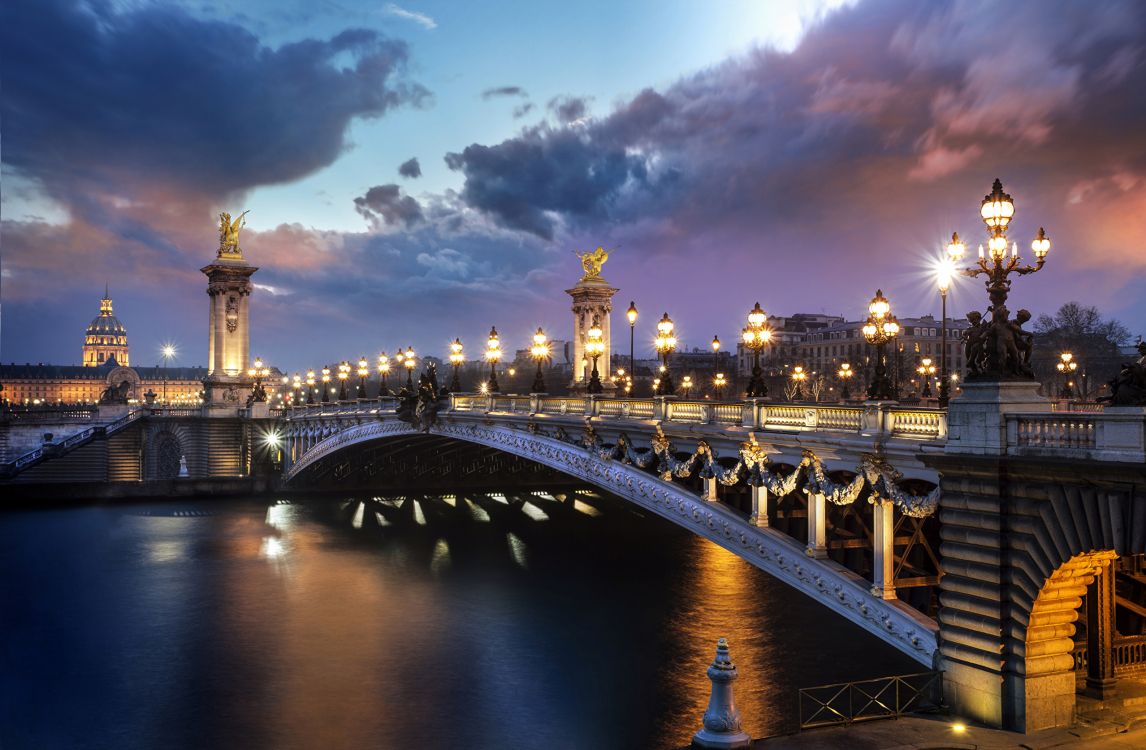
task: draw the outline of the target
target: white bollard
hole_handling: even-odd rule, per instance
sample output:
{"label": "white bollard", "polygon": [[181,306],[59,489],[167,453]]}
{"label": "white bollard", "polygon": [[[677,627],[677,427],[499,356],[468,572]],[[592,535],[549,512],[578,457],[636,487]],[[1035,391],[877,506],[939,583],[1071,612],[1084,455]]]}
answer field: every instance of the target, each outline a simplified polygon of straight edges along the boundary
{"label": "white bollard", "polygon": [[740,714],[734,703],[732,683],[738,676],[736,668],[730,658],[727,639],[721,637],[718,641],[714,663],[706,671],[712,685],[710,701],[703,718],[703,727],[694,736],[691,746],[703,748],[743,748],[750,747],[752,743],[751,737],[742,729]]}

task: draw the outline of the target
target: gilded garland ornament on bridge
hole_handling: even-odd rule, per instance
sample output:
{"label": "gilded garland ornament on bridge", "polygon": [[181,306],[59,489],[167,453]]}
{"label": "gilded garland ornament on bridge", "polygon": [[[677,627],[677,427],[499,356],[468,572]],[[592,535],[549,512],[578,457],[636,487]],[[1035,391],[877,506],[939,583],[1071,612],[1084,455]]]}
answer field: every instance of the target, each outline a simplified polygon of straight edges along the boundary
{"label": "gilded garland ornament on bridge", "polygon": [[217,258],[242,260],[243,257],[239,243],[239,234],[245,223],[245,216],[250,211],[245,211],[233,220],[231,216],[227,211],[219,214],[220,226],[220,243]]}
{"label": "gilded garland ornament on bridge", "polygon": [[609,252],[602,247],[598,247],[594,251],[582,253],[573,251],[580,261],[582,265],[584,273],[580,280],[581,282],[592,281],[602,281],[601,269],[609,257]]}
{"label": "gilded garland ornament on bridge", "polygon": [[[1029,360],[1033,347],[1033,334],[1021,328],[1032,316],[1027,310],[1019,310],[1012,319],[1006,304],[1011,285],[1010,274],[1027,275],[1043,269],[1051,242],[1041,226],[1030,246],[1037,262],[1033,265],[1021,265],[1017,243],[1008,244],[1007,229],[1015,213],[1014,201],[1003,189],[1001,181],[996,179],[991,193],[985,196],[981,204],[981,216],[988,230],[988,253],[980,244],[977,265],[960,270],[966,276],[986,275],[986,286],[991,304],[984,314],[974,310],[966,315],[971,325],[963,334],[968,381],[1034,380]],[[966,247],[955,232],[946,250],[951,263],[958,263],[964,255]]]}

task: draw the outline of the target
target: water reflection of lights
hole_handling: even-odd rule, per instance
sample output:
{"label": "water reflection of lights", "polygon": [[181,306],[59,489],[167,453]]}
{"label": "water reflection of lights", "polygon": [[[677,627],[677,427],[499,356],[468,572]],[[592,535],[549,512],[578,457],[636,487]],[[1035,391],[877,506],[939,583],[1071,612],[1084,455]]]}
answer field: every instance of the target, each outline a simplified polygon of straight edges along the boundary
{"label": "water reflection of lights", "polygon": [[524,569],[528,569],[526,553],[527,552],[526,545],[520,538],[511,532],[507,533],[507,540],[511,556],[516,564]]}
{"label": "water reflection of lights", "polygon": [[365,502],[360,501],[356,509],[352,522],[353,528],[358,529],[362,528],[365,510]]}
{"label": "water reflection of lights", "polygon": [[584,514],[594,517],[600,516],[601,512],[592,506],[579,500],[575,499],[574,502],[574,509]]}
{"label": "water reflection of lights", "polygon": [[285,554],[286,549],[280,539],[272,537],[263,538],[260,552],[261,556],[272,559],[277,558]]}
{"label": "water reflection of lights", "polygon": [[426,525],[426,519],[419,502],[413,499],[413,510],[415,521],[418,525]]}
{"label": "water reflection of lights", "polygon": [[488,522],[491,520],[489,515],[485,510],[468,498],[464,499],[474,519],[479,522]]}
{"label": "water reflection of lights", "polygon": [[184,543],[180,541],[163,540],[152,542],[148,547],[148,558],[153,562],[161,563],[178,561],[183,560],[186,556],[186,547]]}
{"label": "water reflection of lights", "polygon": [[522,512],[530,518],[536,521],[546,521],[550,517],[540,507],[530,502],[524,502],[521,508]]}
{"label": "water reflection of lights", "polygon": [[375,516],[377,520],[379,526],[383,526],[381,527],[392,525],[385,517],[381,512],[375,512]]}
{"label": "water reflection of lights", "polygon": [[438,539],[433,550],[430,566],[433,573],[438,574],[445,569],[449,567],[450,561],[450,555],[448,543],[445,539]]}

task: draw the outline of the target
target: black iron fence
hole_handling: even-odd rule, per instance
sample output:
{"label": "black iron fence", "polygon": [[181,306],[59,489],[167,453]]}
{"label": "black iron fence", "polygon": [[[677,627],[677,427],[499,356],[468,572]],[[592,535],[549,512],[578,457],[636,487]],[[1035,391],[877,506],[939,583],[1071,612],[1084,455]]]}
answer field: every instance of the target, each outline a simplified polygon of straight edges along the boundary
{"label": "black iron fence", "polygon": [[876,719],[896,718],[906,713],[937,709],[942,701],[941,671],[917,673],[799,689],[799,712],[801,729],[845,724]]}

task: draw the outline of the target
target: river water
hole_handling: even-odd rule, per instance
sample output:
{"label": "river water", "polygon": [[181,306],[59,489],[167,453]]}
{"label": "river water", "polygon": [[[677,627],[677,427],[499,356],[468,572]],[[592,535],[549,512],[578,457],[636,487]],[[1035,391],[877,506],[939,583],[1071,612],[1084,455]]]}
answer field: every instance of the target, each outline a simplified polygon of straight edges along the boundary
{"label": "river water", "polygon": [[0,513],[0,748],[14,749],[369,748],[669,748],[687,746],[708,701],[706,672],[718,637],[728,637],[741,677],[734,685],[746,728],[756,737],[792,729],[795,723],[798,687],[922,670],[915,662],[724,550],[618,499],[584,492],[566,496],[509,494],[336,499],[171,501]]}

